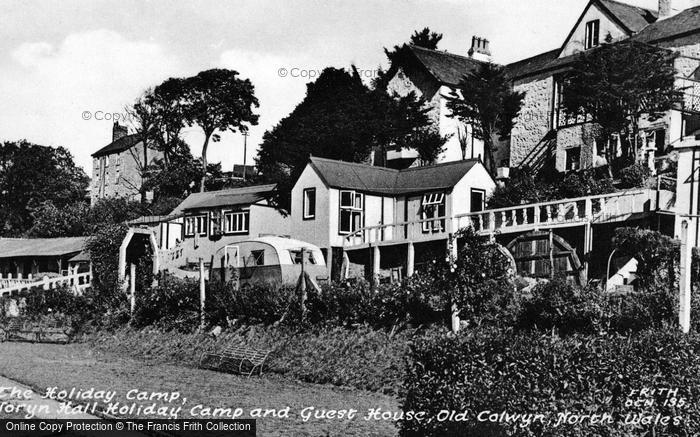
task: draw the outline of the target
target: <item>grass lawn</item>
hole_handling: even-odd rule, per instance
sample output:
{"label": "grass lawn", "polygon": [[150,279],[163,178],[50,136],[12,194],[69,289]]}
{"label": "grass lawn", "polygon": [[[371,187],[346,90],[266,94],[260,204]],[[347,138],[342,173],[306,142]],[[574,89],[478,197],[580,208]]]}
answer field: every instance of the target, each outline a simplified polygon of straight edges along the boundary
{"label": "grass lawn", "polygon": [[[0,343],[0,374],[31,386],[42,394],[49,387],[106,390],[116,390],[115,401],[133,403],[126,399],[126,393],[133,389],[150,392],[178,391],[187,400],[179,417],[191,417],[189,409],[198,404],[214,407],[240,407],[246,412],[256,408],[290,408],[290,418],[258,418],[258,436],[395,436],[397,431],[392,421],[365,421],[362,417],[372,408],[395,412],[401,411],[395,398],[371,392],[345,389],[333,386],[303,383],[272,374],[248,378],[239,376],[151,361],[128,358],[111,353],[97,352],[85,344],[54,345],[50,344]],[[330,410],[351,409],[359,410],[354,420],[324,419],[310,419],[304,423],[299,413],[305,407]],[[164,406],[175,406],[161,401]]]}

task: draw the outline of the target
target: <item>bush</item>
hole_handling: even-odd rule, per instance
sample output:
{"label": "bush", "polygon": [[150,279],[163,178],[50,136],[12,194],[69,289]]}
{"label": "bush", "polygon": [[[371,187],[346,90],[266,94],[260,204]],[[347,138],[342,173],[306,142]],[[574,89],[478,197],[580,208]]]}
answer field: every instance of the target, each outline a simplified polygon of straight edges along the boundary
{"label": "bush", "polygon": [[649,177],[651,177],[651,171],[648,166],[640,163],[635,163],[620,170],[619,174],[620,180],[619,186],[622,188],[626,188],[643,187],[646,183]]}
{"label": "bush", "polygon": [[616,229],[613,244],[619,254],[634,257],[638,262],[636,274],[638,288],[652,287],[656,288],[667,287],[675,287],[678,276],[677,270],[679,266],[680,257],[679,242],[654,230],[627,227]]}
{"label": "bush", "polygon": [[592,334],[606,332],[624,333],[644,330],[654,327],[661,327],[674,321],[676,312],[676,298],[674,293],[666,287],[645,290],[628,294],[612,294],[590,287],[581,287],[558,279],[549,282],[538,284],[532,291],[532,296],[523,300],[521,309],[517,317],[516,328],[530,330],[538,329],[546,331],[554,330],[561,335],[568,335],[576,333]]}
{"label": "bush", "polygon": [[[493,329],[473,332],[457,337],[437,336],[418,340],[411,346],[401,403],[404,411],[425,411],[428,418],[435,418],[442,409],[466,413],[466,421],[400,421],[400,435],[404,437],[421,436],[594,436],[627,437],[643,435],[662,435],[675,436],[696,435],[700,430],[700,375],[696,370],[700,364],[700,338],[698,334],[684,335],[676,330],[645,331],[629,337],[614,335],[597,337],[576,335],[564,338],[547,334],[535,336]],[[666,396],[652,396],[655,402],[649,406],[626,406],[627,400],[648,399],[631,393],[642,388],[678,388],[677,399],[684,398],[683,405],[664,404]],[[545,414],[545,420],[525,426],[521,422],[507,423],[478,422],[477,417],[482,411],[516,413]],[[568,412],[575,414],[613,414],[613,424],[594,424],[589,421],[574,425],[553,426],[558,420],[557,414]],[[681,417],[681,424],[635,426],[622,424],[627,413]]]}

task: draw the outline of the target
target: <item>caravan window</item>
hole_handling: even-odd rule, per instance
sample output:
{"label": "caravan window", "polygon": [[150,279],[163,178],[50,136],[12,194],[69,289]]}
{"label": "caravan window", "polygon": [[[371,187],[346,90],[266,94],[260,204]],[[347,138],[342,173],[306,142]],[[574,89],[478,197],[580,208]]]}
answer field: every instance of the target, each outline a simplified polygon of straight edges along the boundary
{"label": "caravan window", "polygon": [[[302,264],[302,253],[301,248],[297,250],[291,250],[289,251],[293,264]],[[312,251],[307,250],[304,251],[307,263],[314,265],[318,263],[314,256]]]}

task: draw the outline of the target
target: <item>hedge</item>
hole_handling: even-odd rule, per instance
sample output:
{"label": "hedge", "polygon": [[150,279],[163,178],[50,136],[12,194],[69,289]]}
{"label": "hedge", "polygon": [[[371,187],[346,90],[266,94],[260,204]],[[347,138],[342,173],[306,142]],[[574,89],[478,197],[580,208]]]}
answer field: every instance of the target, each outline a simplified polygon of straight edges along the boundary
{"label": "hedge", "polygon": [[[646,331],[630,336],[611,335],[607,336],[572,335],[564,338],[549,334],[532,335],[494,329],[469,332],[459,337],[438,336],[419,340],[411,347],[404,383],[402,406],[405,411],[424,411],[430,420],[405,420],[400,423],[400,436],[600,436],[621,437],[647,435],[664,436],[696,435],[700,430],[700,340],[699,334],[683,335],[675,329]],[[495,413],[520,414],[544,414],[544,419],[522,427],[523,422],[499,423],[478,420],[479,414],[486,411],[482,416]],[[611,414],[614,423],[593,423],[589,420],[575,425],[566,424],[555,427],[560,413],[576,414]],[[663,394],[649,397],[630,394],[645,389],[678,389],[677,399],[683,399],[683,406],[662,405],[667,399]],[[668,417],[671,423],[654,425],[624,425],[626,414]],[[465,412],[465,421],[435,420],[441,410]],[[627,405],[627,401],[654,399],[653,405]]]}

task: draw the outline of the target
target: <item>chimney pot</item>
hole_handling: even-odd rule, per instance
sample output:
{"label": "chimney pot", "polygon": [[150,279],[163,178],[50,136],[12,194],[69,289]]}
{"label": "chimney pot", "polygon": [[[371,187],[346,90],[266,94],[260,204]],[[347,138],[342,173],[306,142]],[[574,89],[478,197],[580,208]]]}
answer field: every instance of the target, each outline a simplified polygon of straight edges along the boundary
{"label": "chimney pot", "polygon": [[126,126],[122,126],[117,122],[115,121],[113,125],[112,138],[113,142],[127,135],[128,131]]}
{"label": "chimney pot", "polygon": [[472,36],[472,43],[471,47],[468,52],[469,56],[476,59],[486,62],[491,62],[491,54],[489,46],[489,42],[487,39],[475,36]]}

